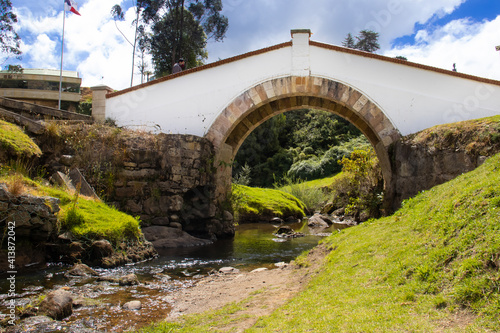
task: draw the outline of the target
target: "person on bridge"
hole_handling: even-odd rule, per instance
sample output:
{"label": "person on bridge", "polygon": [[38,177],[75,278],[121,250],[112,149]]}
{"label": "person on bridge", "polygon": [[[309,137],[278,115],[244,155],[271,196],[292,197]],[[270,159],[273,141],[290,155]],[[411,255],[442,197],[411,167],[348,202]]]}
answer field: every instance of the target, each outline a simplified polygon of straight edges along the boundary
{"label": "person on bridge", "polygon": [[181,58],[180,58],[177,63],[175,63],[172,69],[172,74],[174,74],[182,71],[185,67],[185,63],[183,59]]}

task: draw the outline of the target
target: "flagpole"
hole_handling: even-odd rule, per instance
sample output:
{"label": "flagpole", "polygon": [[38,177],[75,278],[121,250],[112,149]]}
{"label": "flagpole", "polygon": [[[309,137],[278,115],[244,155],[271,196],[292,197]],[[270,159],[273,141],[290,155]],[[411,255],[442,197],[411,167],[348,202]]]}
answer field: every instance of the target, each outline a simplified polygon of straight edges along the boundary
{"label": "flagpole", "polygon": [[62,82],[63,63],[64,43],[64,36],[65,24],[66,8],[65,1],[63,0],[63,28],[62,35],[61,54],[61,58],[60,73],[59,92],[58,108],[61,109],[61,102]]}

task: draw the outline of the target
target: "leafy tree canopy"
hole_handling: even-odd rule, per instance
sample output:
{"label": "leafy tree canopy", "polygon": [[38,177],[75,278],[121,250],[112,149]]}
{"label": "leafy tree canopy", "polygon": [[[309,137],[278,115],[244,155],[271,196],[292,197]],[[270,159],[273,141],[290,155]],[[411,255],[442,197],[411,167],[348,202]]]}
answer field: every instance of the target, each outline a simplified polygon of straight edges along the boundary
{"label": "leafy tree canopy", "polygon": [[345,154],[343,148],[335,150],[333,148],[361,135],[360,131],[352,124],[340,117],[325,111],[309,110],[294,110],[274,117],[264,123],[257,128],[245,139],[236,156],[233,167],[233,174],[235,178],[240,178],[244,173],[251,186],[269,187],[287,177],[306,179],[328,176],[340,170],[340,166],[336,163]]}
{"label": "leafy tree canopy", "polygon": [[0,0],[0,48],[2,55],[7,58],[2,61],[5,62],[10,56],[14,56],[18,59],[22,53],[20,49],[20,42],[21,40],[19,36],[15,31],[12,25],[17,22],[17,17],[12,11],[12,4],[10,0]]}
{"label": "leafy tree canopy", "polygon": [[[169,12],[159,21],[154,24],[151,39],[150,53],[151,53],[155,70],[155,75],[158,77],[171,73],[173,65],[178,58],[174,53],[177,47],[178,36],[176,31],[171,28],[175,25],[177,15],[173,12]],[[182,35],[183,42],[181,46],[180,52],[188,67],[195,67],[204,63],[202,61],[208,57],[205,47],[207,39],[203,29],[190,12],[184,9],[184,19]]]}
{"label": "leafy tree canopy", "polygon": [[378,41],[379,34],[373,31],[369,30],[361,30],[358,35],[354,37],[349,32],[348,34],[342,43],[343,46],[349,48],[360,50],[372,53],[376,51],[381,48]]}

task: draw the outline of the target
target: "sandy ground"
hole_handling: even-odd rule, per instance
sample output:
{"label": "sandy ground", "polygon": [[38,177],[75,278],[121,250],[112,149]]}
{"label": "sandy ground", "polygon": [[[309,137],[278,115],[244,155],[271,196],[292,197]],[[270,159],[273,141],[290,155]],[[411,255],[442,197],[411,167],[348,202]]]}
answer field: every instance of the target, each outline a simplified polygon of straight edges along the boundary
{"label": "sandy ground", "polygon": [[229,274],[217,274],[200,279],[193,287],[180,290],[173,295],[173,308],[167,320],[173,321],[185,314],[199,313],[220,308],[227,304],[244,300],[252,296],[251,300],[245,306],[245,310],[238,312],[237,316],[248,315],[244,322],[239,321],[237,329],[239,333],[250,327],[262,316],[270,314],[275,309],[282,305],[289,299],[306,286],[310,278],[314,276],[328,252],[324,246],[317,246],[308,254],[308,267],[300,267],[293,262],[285,267],[260,271]]}

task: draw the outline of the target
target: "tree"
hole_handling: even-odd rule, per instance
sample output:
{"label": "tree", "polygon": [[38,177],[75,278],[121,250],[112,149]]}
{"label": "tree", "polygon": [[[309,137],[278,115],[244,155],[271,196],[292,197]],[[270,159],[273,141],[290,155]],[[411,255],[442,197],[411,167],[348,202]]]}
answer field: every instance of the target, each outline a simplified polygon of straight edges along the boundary
{"label": "tree", "polygon": [[182,45],[178,44],[179,37],[176,30],[171,28],[175,25],[176,15],[174,12],[170,12],[154,25],[151,40],[151,50],[150,52],[152,57],[155,76],[160,77],[171,73],[173,65],[179,56],[175,54],[181,54],[187,66],[191,67],[195,67],[203,63],[203,60],[207,58],[206,45],[206,37],[201,26],[195,20],[192,14],[185,9],[184,17],[182,38],[184,41]]}
{"label": "tree", "polygon": [[[153,57],[156,77],[169,74],[176,60],[181,57],[185,58],[187,66],[192,67],[200,65],[207,56],[205,48],[208,40],[221,41],[225,36],[229,22],[226,17],[220,14],[222,7],[222,0],[136,0],[135,5],[136,12],[135,27],[135,35],[132,42],[125,38],[133,46],[133,63],[135,67],[135,51],[138,50],[141,54],[141,61],[138,66],[143,77],[147,67],[143,61],[145,52],[149,52]],[[114,5],[111,12],[116,21],[123,20],[123,13],[120,5]],[[133,81],[133,74],[132,72],[131,86]]]}
{"label": "tree", "polygon": [[372,53],[379,49],[380,47],[378,40],[379,34],[373,31],[369,30],[362,30],[356,38],[357,40],[356,45],[356,49]]}
{"label": "tree", "polygon": [[[129,40],[118,27],[117,21],[124,21],[124,14],[121,6],[117,4],[112,7],[111,14],[115,21],[115,26],[129,44],[133,47],[132,59],[131,87],[133,84],[133,80],[135,61],[135,54],[137,47],[138,38],[143,38],[144,32],[141,37],[140,30],[144,31],[145,27],[139,23],[142,21],[147,24],[156,17],[158,11],[165,2],[165,0],[138,0],[135,2],[136,18],[133,22],[135,25],[135,31],[133,43],[129,41]],[[141,67],[141,75],[144,76],[144,66]],[[144,51],[142,50],[142,56],[144,55]],[[143,42],[142,47],[145,47]],[[138,48],[141,48],[140,44]]]}
{"label": "tree", "polygon": [[141,75],[141,85],[144,81],[144,77],[150,73],[148,69],[148,65],[145,61],[145,55],[151,48],[151,38],[150,34],[146,32],[144,26],[140,25],[138,33],[138,42],[137,46],[140,53],[140,61],[137,65],[140,71]]}
{"label": "tree", "polygon": [[353,37],[351,33],[348,33],[348,34],[342,43],[342,46],[347,48],[351,48],[354,49],[355,47],[355,42]]}
{"label": "tree", "polygon": [[172,67],[177,60],[182,57],[185,61],[188,67],[194,67],[203,63],[203,60],[207,58],[206,44],[209,39],[213,39],[216,41],[222,41],[228,28],[228,19],[219,13],[222,9],[222,0],[170,0],[165,2],[165,14],[160,18],[154,18],[153,32],[151,40],[151,53],[155,70],[155,74],[157,77],[171,73]]}
{"label": "tree", "polygon": [[378,41],[379,34],[373,31],[369,30],[362,30],[356,37],[356,43],[350,33],[349,33],[342,43],[342,46],[372,53],[376,51],[380,48]]}
{"label": "tree", "polygon": [[10,0],[0,0],[0,49],[2,53],[6,58],[2,63],[3,64],[10,56],[14,56],[19,60],[22,53],[20,49],[20,42],[21,40],[19,36],[15,31],[12,24],[17,23],[17,17],[12,11],[12,4]]}

